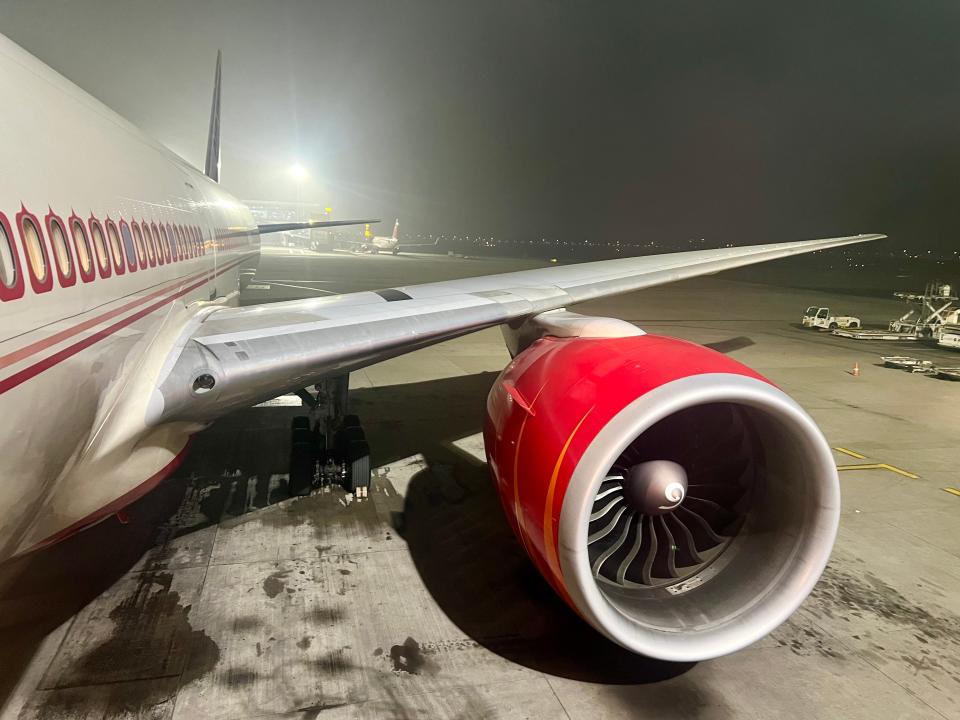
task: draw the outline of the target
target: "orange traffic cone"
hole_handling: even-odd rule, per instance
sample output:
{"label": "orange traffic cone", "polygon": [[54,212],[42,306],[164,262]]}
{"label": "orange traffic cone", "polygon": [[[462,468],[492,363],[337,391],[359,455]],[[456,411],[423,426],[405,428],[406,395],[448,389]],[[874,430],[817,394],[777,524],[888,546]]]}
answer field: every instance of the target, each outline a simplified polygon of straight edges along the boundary
{"label": "orange traffic cone", "polygon": [[858,362],[855,362],[851,373],[853,377],[859,377],[860,375],[860,370]]}

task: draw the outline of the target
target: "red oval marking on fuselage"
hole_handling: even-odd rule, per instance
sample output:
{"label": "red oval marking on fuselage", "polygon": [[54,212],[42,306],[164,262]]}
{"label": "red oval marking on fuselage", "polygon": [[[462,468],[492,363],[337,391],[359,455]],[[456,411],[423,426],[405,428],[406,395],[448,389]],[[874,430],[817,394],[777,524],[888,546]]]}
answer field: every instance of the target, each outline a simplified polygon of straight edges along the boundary
{"label": "red oval marking on fuselage", "polygon": [[[24,254],[25,263],[28,269],[32,288],[35,294],[42,294],[50,291],[53,286],[53,270],[51,266],[51,252],[47,245],[41,225],[37,217],[21,205],[21,210],[16,216],[16,222],[19,233]],[[28,222],[32,225],[37,235],[40,249],[42,254],[46,272],[42,279],[37,276],[35,266],[30,260],[25,230],[25,226]]]}
{"label": "red oval marking on fuselage", "polygon": [[24,295],[25,287],[22,265],[17,247],[16,238],[6,215],[0,212],[0,224],[7,239],[7,242],[13,264],[14,274],[14,282],[9,286],[0,281],[0,301],[6,302],[16,300],[20,298]]}
{"label": "red oval marking on fuselage", "polygon": [[[78,271],[74,255],[68,240],[69,236],[62,218],[50,208],[45,218],[45,222],[53,263],[56,270],[60,287],[71,287],[76,284]],[[63,237],[67,258],[69,274],[64,273],[57,258],[56,248],[54,246],[54,225],[58,225]]]}

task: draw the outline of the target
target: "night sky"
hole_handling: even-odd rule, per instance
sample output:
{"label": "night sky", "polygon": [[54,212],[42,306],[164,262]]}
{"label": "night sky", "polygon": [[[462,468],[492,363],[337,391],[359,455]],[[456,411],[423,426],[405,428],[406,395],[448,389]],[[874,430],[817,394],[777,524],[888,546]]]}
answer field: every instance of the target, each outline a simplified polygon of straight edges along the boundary
{"label": "night sky", "polygon": [[890,233],[900,245],[951,249],[960,235],[960,2],[737,3],[395,2],[68,2],[4,0],[0,7],[1,31],[197,166],[202,166],[215,50],[223,48],[223,184],[241,199],[297,199],[289,165],[299,160],[312,174],[300,197],[334,206],[337,217],[358,213],[401,218],[405,234],[422,232],[606,240],[618,237],[670,245],[705,236],[710,244],[788,240],[871,231]]}

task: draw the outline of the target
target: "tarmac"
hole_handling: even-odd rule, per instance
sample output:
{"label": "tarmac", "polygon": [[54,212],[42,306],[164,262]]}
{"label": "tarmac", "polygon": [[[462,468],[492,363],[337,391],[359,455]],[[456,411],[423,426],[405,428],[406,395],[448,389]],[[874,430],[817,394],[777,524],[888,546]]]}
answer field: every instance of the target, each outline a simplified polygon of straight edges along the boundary
{"label": "tarmac", "polygon": [[[496,328],[368,367],[351,376],[351,406],[364,422],[376,468],[370,499],[358,501],[338,490],[287,499],[290,419],[304,412],[292,395],[230,415],[197,436],[187,459],[175,475],[128,510],[52,548],[0,566],[0,712],[3,718],[308,718],[804,718],[960,718],[960,480],[957,431],[960,414],[960,384],[881,367],[879,355],[904,353],[902,346],[842,339],[798,326],[807,305],[837,306],[877,325],[903,313],[895,300],[737,281],[721,274],[582,305],[579,312],[624,318],[647,330],[704,343],[760,371],[799,401],[818,422],[836,453],[843,495],[842,523],[832,562],[809,599],[787,623],[750,648],[709,662],[669,664],[633,655],[599,636],[562,603],[540,578],[511,534],[484,466],[481,432],[486,392],[509,358]],[[245,302],[287,299],[518,269],[531,262],[416,256],[359,256],[278,250],[267,252]],[[960,353],[912,346],[905,352],[960,365]]]}

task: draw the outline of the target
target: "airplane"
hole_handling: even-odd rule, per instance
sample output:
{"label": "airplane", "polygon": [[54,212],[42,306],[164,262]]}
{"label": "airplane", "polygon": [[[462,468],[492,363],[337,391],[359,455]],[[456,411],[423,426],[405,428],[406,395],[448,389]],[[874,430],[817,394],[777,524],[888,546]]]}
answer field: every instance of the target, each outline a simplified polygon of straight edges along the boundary
{"label": "airplane", "polygon": [[340,241],[347,245],[347,249],[351,252],[361,253],[378,254],[382,251],[389,252],[396,256],[404,249],[419,247],[437,247],[439,239],[431,243],[401,243],[399,239],[399,219],[396,219],[391,237],[381,236],[374,236],[369,224],[364,225],[363,240],[351,241]]}
{"label": "airplane", "polygon": [[[204,171],[196,169],[10,40],[0,36],[0,92],[7,102],[0,118],[0,453],[0,560],[37,551],[112,516],[162,482],[183,462],[194,434],[233,410],[326,383],[345,396],[350,371],[484,328],[500,327],[512,359],[488,393],[483,430],[489,469],[510,525],[538,571],[581,618],[607,637],[639,655],[687,662],[731,653],[763,637],[791,614],[810,592],[828,561],[839,523],[839,482],[831,449],[809,414],[774,384],[728,356],[688,342],[648,333],[621,319],[583,316],[566,309],[578,303],[747,265],[882,238],[876,234],[683,252],[574,264],[264,305],[238,306],[238,287],[256,266],[262,235],[352,222],[256,224],[247,208],[220,186],[220,57],[218,53]],[[350,431],[344,404],[327,419]],[[366,481],[362,468],[354,479],[359,492]]]}

